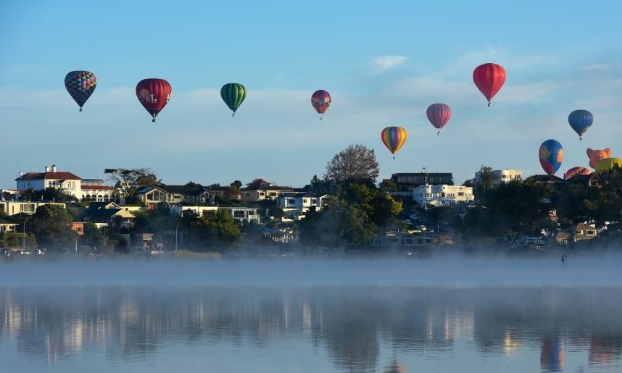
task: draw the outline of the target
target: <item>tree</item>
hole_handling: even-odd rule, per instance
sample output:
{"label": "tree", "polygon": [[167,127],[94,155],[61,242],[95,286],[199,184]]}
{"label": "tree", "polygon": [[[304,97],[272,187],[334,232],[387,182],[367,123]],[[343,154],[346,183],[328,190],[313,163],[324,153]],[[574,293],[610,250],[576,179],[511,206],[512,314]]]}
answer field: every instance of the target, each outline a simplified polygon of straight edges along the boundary
{"label": "tree", "polygon": [[334,156],[331,161],[327,163],[326,172],[323,176],[325,180],[336,184],[340,184],[347,181],[361,181],[375,183],[379,173],[379,165],[376,159],[375,151],[366,147],[365,145],[358,144],[348,146],[347,148]]}
{"label": "tree", "polygon": [[77,203],[78,199],[76,197],[63,193],[60,189],[49,187],[44,190],[39,190],[29,189],[24,192],[23,197],[24,201],[37,201],[41,200],[50,201],[61,203],[71,203],[69,202]]}
{"label": "tree", "polygon": [[119,169],[105,169],[104,173],[108,174],[111,181],[115,182],[117,188],[121,190],[122,197],[124,197],[127,203],[134,203],[138,202],[137,197],[139,190],[144,187],[162,185],[161,180],[157,179],[156,175],[152,173],[150,169],[146,168],[127,169],[121,168]]}
{"label": "tree", "polygon": [[478,173],[477,182],[477,187],[475,191],[477,195],[478,199],[484,192],[493,188],[495,182],[498,178],[493,171],[492,167],[482,165]]}
{"label": "tree", "polygon": [[70,248],[75,246],[77,238],[77,234],[72,228],[72,219],[70,215],[64,207],[57,205],[43,205],[38,208],[32,218],[31,229],[41,246],[56,251]]}

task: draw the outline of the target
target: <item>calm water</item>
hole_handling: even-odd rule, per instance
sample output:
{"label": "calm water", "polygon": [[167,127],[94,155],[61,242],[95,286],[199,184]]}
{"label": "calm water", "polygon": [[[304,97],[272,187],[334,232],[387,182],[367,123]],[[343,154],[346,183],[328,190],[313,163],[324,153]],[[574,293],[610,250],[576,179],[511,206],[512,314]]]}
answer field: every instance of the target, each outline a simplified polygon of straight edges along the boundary
{"label": "calm water", "polygon": [[571,258],[564,267],[556,258],[483,260],[462,258],[307,261],[292,260],[220,262],[183,262],[166,260],[107,262],[0,263],[0,313],[0,371],[5,372],[276,372],[386,372],[395,364],[408,372],[622,372],[622,261],[619,256]]}

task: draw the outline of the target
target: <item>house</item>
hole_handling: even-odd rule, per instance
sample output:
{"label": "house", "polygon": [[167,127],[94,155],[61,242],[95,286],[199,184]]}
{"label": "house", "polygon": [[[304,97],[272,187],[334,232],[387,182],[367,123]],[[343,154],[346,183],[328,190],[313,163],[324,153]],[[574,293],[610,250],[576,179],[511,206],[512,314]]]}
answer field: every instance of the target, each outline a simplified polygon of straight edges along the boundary
{"label": "house", "polygon": [[324,201],[327,195],[311,192],[285,192],[280,194],[276,199],[277,206],[278,206],[284,211],[283,221],[297,221],[303,218],[308,211],[313,207],[318,211],[322,209]]}
{"label": "house", "polygon": [[138,199],[146,205],[149,210],[154,209],[159,203],[178,204],[186,203],[189,204],[213,204],[215,200],[215,194],[210,190],[199,185],[159,185],[157,186],[149,186],[141,189],[138,193]]}
{"label": "house", "polygon": [[304,189],[279,186],[274,183],[266,181],[262,179],[257,179],[241,190],[242,201],[253,202],[268,200],[276,200],[278,196],[284,193],[298,192],[305,191]]}
{"label": "house", "polygon": [[567,229],[563,230],[559,232],[555,235],[555,241],[559,244],[567,244],[571,242],[575,242],[594,239],[598,236],[597,230],[594,226],[584,223],[579,223],[574,225]]}
{"label": "house", "polygon": [[422,185],[454,185],[454,181],[452,173],[430,173],[423,171],[425,172],[417,173],[396,173],[391,175],[391,180],[396,186],[399,191],[412,191],[413,189]]}
{"label": "house", "polygon": [[0,218],[0,234],[3,234],[9,232],[15,232],[16,228],[19,224],[11,222],[8,221]]}
{"label": "house", "polygon": [[443,185],[434,185],[426,184],[413,189],[412,196],[413,200],[420,206],[425,207],[430,205],[438,207],[457,207],[460,205],[467,205],[474,201],[473,188],[465,186]]}
{"label": "house", "polygon": [[82,218],[83,222],[92,222],[99,226],[103,226],[107,225],[112,226],[118,225],[117,226],[129,228],[133,225],[133,221],[135,217],[132,213],[113,202],[92,202],[84,212]]}
{"label": "house", "polygon": [[[493,170],[492,173],[494,176],[493,187],[497,187],[503,183],[507,183],[513,181],[522,181],[522,170],[512,169],[504,169],[502,170]],[[477,184],[481,182],[481,177],[482,173],[478,171],[475,174],[475,183]]]}
{"label": "house", "polygon": [[418,248],[421,249],[426,245],[432,243],[432,238],[424,233],[417,234],[413,234],[406,232],[396,231],[390,231],[383,236],[379,236],[372,240],[372,245],[384,249],[403,249],[410,250]]}
{"label": "house", "polygon": [[114,188],[104,185],[103,180],[99,179],[83,179],[70,172],[58,171],[56,165],[50,166],[45,166],[44,172],[29,172],[25,174],[20,173],[20,176],[15,180],[17,184],[17,190],[21,192],[32,189],[37,190],[44,190],[48,188],[54,188],[67,195],[72,196],[80,200],[85,199],[97,201],[105,201],[112,200],[115,192]]}
{"label": "house", "polygon": [[21,213],[31,215],[35,213],[38,207],[45,205],[56,205],[61,207],[66,208],[66,204],[47,201],[36,201],[32,202],[14,201],[0,201],[0,210],[4,211],[6,215],[10,216],[14,215],[21,214]]}

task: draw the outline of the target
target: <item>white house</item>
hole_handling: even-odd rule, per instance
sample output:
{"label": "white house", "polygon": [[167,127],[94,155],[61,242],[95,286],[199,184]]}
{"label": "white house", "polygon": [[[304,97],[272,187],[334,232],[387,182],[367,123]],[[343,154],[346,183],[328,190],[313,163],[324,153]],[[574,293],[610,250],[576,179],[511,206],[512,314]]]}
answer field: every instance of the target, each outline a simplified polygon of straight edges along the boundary
{"label": "white house", "polygon": [[449,185],[432,185],[426,184],[413,189],[412,194],[413,200],[420,206],[424,207],[428,205],[439,207],[450,207],[461,204],[469,203],[474,201],[473,189],[472,187]]}
{"label": "white house", "polygon": [[290,192],[286,193],[283,193],[277,197],[276,202],[278,206],[284,211],[283,221],[292,220],[299,220],[303,218],[310,208],[315,207],[316,211],[322,210],[324,199],[327,198],[325,194],[312,193],[308,192]]}
{"label": "white house", "polygon": [[[503,183],[507,183],[513,181],[518,181],[522,180],[522,170],[514,169],[505,169],[501,170],[493,170],[492,172],[495,178],[493,182],[493,186],[496,187]],[[475,183],[479,182],[481,178],[481,172],[475,172]]]}
{"label": "white house", "polygon": [[45,172],[29,172],[25,174],[20,173],[19,177],[15,179],[18,191],[26,191],[31,189],[38,190],[44,190],[48,188],[55,188],[63,193],[76,198],[79,200],[86,199],[97,202],[106,202],[113,199],[114,192],[114,188],[104,185],[103,180],[99,179],[83,179],[70,172],[58,171],[56,165],[45,166]]}
{"label": "white house", "polygon": [[8,216],[20,214],[26,214],[31,215],[35,213],[38,207],[45,205],[56,205],[61,207],[66,208],[66,203],[56,203],[45,201],[36,201],[32,202],[18,201],[0,201],[0,210],[5,212]]}

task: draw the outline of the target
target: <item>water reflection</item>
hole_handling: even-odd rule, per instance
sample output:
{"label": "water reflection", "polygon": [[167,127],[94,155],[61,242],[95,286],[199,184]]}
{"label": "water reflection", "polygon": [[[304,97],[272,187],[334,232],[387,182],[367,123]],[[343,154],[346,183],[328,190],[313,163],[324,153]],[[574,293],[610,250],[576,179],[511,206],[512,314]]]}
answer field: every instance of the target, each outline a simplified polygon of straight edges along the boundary
{"label": "water reflection", "polygon": [[[552,288],[532,289],[460,289],[356,287],[258,288],[109,286],[103,287],[29,288],[0,289],[0,300],[2,349],[16,348],[23,360],[39,360],[52,365],[60,360],[77,358],[84,354],[103,354],[107,359],[122,362],[134,361],[158,354],[172,345],[207,347],[217,350],[227,346],[250,345],[254,349],[268,353],[285,341],[302,341],[312,348],[323,350],[333,368],[340,372],[412,372],[417,365],[432,361],[456,360],[456,367],[460,367],[458,345],[464,346],[471,356],[521,357],[540,366],[542,372],[576,371],[584,363],[573,357],[585,354],[585,362],[596,371],[616,371],[622,367],[622,290],[615,288],[581,289]],[[504,367],[489,367],[491,372]]]}

